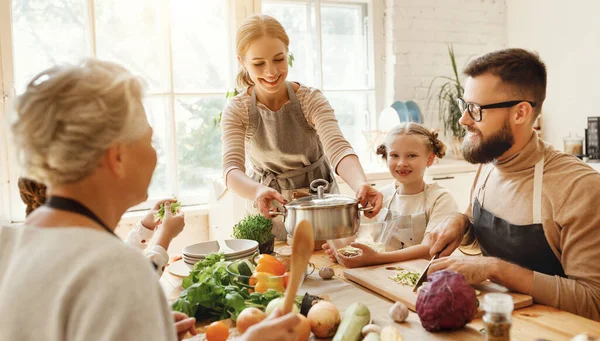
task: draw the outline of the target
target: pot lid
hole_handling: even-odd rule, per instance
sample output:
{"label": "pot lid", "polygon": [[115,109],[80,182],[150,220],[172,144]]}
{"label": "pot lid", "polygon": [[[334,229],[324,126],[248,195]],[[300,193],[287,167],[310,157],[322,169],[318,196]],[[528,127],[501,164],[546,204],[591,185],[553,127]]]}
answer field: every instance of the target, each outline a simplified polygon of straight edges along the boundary
{"label": "pot lid", "polygon": [[310,187],[313,191],[317,191],[318,194],[304,197],[297,199],[286,205],[286,208],[312,208],[329,207],[353,205],[358,204],[357,200],[347,196],[336,194],[324,194],[324,191],[328,189],[329,185],[329,182],[323,179],[318,179],[311,182]]}
{"label": "pot lid", "polygon": [[345,196],[337,194],[323,194],[322,196],[314,195],[300,198],[293,201],[284,206],[287,208],[310,208],[329,207],[342,206],[353,205],[357,204],[357,200],[350,197]]}

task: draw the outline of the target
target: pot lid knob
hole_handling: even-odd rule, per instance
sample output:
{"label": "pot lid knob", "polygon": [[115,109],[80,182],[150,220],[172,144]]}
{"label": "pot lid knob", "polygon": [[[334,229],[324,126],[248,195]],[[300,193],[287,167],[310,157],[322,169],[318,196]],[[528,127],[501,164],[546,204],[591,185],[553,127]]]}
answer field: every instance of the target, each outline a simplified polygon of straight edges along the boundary
{"label": "pot lid knob", "polygon": [[323,179],[315,179],[317,180],[313,180],[310,184],[310,189],[313,191],[317,191],[317,194],[320,199],[324,196],[324,192],[328,189],[330,184],[327,180]]}

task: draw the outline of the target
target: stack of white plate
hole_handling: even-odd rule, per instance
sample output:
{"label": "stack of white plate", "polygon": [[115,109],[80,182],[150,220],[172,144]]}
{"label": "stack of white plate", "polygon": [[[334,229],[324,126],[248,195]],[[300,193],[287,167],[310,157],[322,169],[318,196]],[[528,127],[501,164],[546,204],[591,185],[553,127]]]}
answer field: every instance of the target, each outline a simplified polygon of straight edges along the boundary
{"label": "stack of white plate", "polygon": [[220,246],[218,241],[211,241],[190,245],[186,247],[182,250],[183,261],[188,265],[193,265],[202,260],[209,254],[219,252],[223,252],[226,260],[231,261],[238,259],[248,258],[258,251],[259,243],[253,240],[241,239],[230,239],[222,241],[226,246],[231,250],[220,250]]}

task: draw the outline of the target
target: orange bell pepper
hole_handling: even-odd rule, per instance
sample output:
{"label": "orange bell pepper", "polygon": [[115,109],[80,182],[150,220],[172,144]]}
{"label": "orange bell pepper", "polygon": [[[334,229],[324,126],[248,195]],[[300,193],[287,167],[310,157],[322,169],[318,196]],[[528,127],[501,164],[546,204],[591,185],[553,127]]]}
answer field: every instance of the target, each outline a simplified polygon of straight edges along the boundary
{"label": "orange bell pepper", "polygon": [[256,272],[265,272],[273,274],[277,276],[281,276],[285,274],[286,270],[285,265],[280,261],[276,258],[272,256],[264,254],[259,256],[258,259],[257,265],[255,269]]}
{"label": "orange bell pepper", "polygon": [[255,272],[251,277],[249,281],[249,285],[253,286],[255,292],[263,293],[269,289],[275,290],[279,292],[285,292],[284,277],[275,276],[274,274],[263,272]]}
{"label": "orange bell pepper", "polygon": [[283,279],[284,283],[284,286],[287,290],[289,280],[290,278],[290,274],[289,272],[285,272]]}

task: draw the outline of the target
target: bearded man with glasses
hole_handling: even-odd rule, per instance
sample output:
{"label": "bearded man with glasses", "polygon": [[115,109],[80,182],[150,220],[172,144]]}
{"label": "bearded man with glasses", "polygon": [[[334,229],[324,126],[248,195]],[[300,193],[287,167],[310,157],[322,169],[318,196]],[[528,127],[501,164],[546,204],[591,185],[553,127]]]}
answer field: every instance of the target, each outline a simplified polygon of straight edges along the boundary
{"label": "bearded man with glasses", "polygon": [[[541,139],[533,128],[534,122],[541,112],[546,93],[546,67],[537,55],[522,49],[506,49],[487,54],[472,61],[463,72],[468,76],[463,97],[457,100],[463,114],[460,120],[467,132],[462,145],[463,155],[468,162],[480,165],[471,193],[471,203],[465,214],[450,215],[431,232],[431,254],[441,256],[430,267],[429,273],[445,269],[461,272],[471,284],[490,279],[514,291],[531,295],[536,303],[548,305],[596,320],[600,320],[600,235],[600,215],[594,211],[600,200],[600,174],[574,156],[558,151]],[[478,247],[484,257],[447,257],[459,246]]]}

